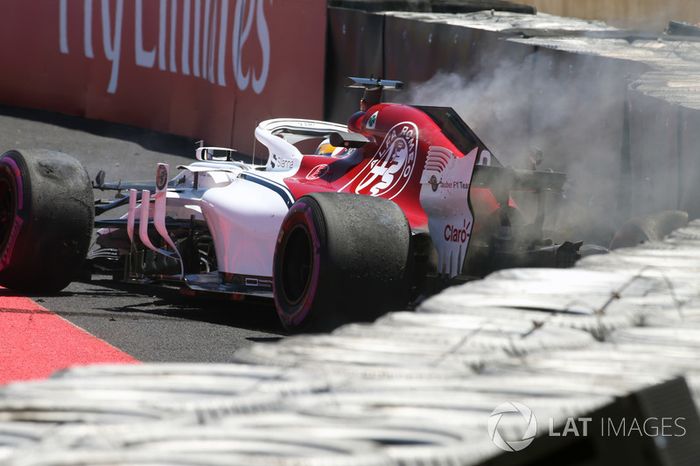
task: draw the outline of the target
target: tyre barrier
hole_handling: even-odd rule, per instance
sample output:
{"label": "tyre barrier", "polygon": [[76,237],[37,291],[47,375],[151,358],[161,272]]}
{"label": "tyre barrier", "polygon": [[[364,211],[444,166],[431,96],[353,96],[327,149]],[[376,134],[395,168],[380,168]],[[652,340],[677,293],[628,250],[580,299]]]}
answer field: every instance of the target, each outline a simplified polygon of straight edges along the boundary
{"label": "tyre barrier", "polygon": [[558,327],[544,327],[531,320],[510,320],[479,316],[463,316],[453,328],[431,326],[429,315],[425,314],[425,325],[398,325],[390,320],[381,320],[373,325],[349,325],[342,328],[333,335],[334,340],[348,338],[354,344],[365,348],[372,342],[392,342],[403,348],[410,348],[414,345],[425,343],[439,345],[443,354],[458,354],[464,352],[492,350],[515,356],[522,355],[535,351],[542,351],[566,348],[584,347],[594,342],[590,335],[576,330]]}
{"label": "tyre barrier", "polygon": [[13,459],[11,465],[16,466],[83,466],[87,465],[104,466],[142,466],[146,465],[159,466],[169,465],[180,466],[393,466],[394,464],[387,455],[379,454],[361,454],[342,456],[311,458],[303,458],[242,455],[229,454],[221,455],[204,453],[200,454],[195,454],[176,452],[141,450],[108,451],[100,450],[79,450],[75,451],[26,452],[22,458]]}
{"label": "tyre barrier", "polygon": [[[631,270],[617,270],[553,269],[512,269],[508,271],[513,278],[506,278],[500,273],[490,275],[483,280],[483,288],[475,281],[453,288],[437,297],[457,295],[466,296],[476,304],[534,309],[555,310],[566,312],[590,312],[600,309],[613,295],[621,297],[648,296],[655,293],[668,293],[668,286],[664,277],[639,267]],[[595,255],[585,260],[594,261],[598,258],[606,258],[611,255]],[[551,303],[547,302],[548,297]]]}
{"label": "tyre barrier", "polygon": [[279,410],[285,396],[327,391],[330,385],[320,374],[310,371],[257,366],[233,365],[213,365],[209,368],[200,364],[155,364],[151,365],[112,365],[80,367],[61,372],[40,384],[29,382],[10,384],[0,394],[0,400],[25,400],[29,402],[53,398],[89,400],[97,406],[108,406],[112,403],[126,403],[166,415],[183,416],[201,423],[227,415]]}
{"label": "tyre barrier", "polygon": [[231,418],[232,422],[191,430],[167,430],[142,432],[136,431],[117,437],[112,437],[108,440],[116,449],[140,449],[189,453],[234,453],[239,455],[243,453],[255,456],[294,457],[327,456],[331,459],[351,451],[354,455],[376,453],[380,448],[394,446],[394,458],[400,456],[410,461],[412,451],[427,447],[449,451],[460,446],[466,440],[462,433],[445,428],[435,428],[389,425],[354,420],[351,426],[338,419],[332,423],[319,420],[301,425],[277,425],[267,422],[252,429],[241,426],[237,419]]}
{"label": "tyre barrier", "polygon": [[[493,455],[493,443],[483,441],[479,446],[472,444],[471,439],[483,436],[483,432],[452,428],[438,423],[433,419],[425,419],[405,417],[394,419],[370,412],[354,416],[343,416],[336,413],[330,413],[326,416],[315,414],[297,414],[285,416],[258,415],[241,418],[228,418],[222,421],[223,426],[252,426],[274,431],[282,430],[301,433],[310,438],[350,439],[368,441],[380,447],[392,460],[392,464],[405,465],[439,465],[468,464]],[[469,440],[469,446],[464,445]]]}
{"label": "tyre barrier", "polygon": [[307,437],[291,430],[285,431],[237,428],[233,426],[222,427],[217,425],[191,427],[163,426],[156,428],[143,427],[117,432],[107,432],[103,430],[96,430],[94,436],[87,436],[81,439],[81,448],[91,448],[108,446],[115,449],[143,450],[203,454],[209,453],[278,458],[288,457],[299,458],[346,456],[351,454],[376,453],[376,447],[370,442],[346,438],[338,440]]}
{"label": "tyre barrier", "polygon": [[[375,444],[368,441],[345,439],[334,440],[329,438],[311,439],[289,428],[274,430],[263,428],[218,425],[210,419],[210,425],[179,425],[175,423],[115,425],[90,425],[58,427],[37,441],[16,445],[14,453],[7,464],[92,464],[91,455],[109,452],[141,452],[153,454],[155,458],[181,453],[187,460],[186,464],[208,464],[212,459],[216,465],[226,460],[238,461],[242,464],[309,465],[383,465],[392,464],[384,453],[380,452]],[[57,451],[67,454],[65,461],[51,456]],[[246,417],[239,414],[232,417],[238,419]],[[69,452],[82,452],[71,456]],[[172,464],[167,462],[158,464]]]}
{"label": "tyre barrier", "polygon": [[[520,372],[501,367],[497,372],[484,374],[478,377],[435,380],[392,379],[388,380],[356,380],[334,388],[334,390],[375,392],[429,391],[466,392],[500,394],[513,399],[539,396],[560,398],[592,395],[609,397],[620,396],[634,389],[636,385],[632,381],[601,377],[595,379],[589,376],[578,374],[567,377],[557,377],[544,373],[531,373],[525,378]],[[654,378],[650,377],[646,381],[653,382]]]}
{"label": "tyre barrier", "polygon": [[[449,328],[453,326],[459,328],[463,325],[461,321],[470,316],[482,316],[487,315],[499,320],[517,321],[527,323],[532,326],[537,325],[545,326],[549,329],[556,327],[568,328],[587,332],[597,340],[604,340],[608,334],[618,328],[624,328],[636,325],[641,318],[626,308],[613,313],[607,311],[604,315],[588,314],[560,313],[538,310],[527,310],[504,307],[479,307],[471,306],[469,302],[456,296],[446,296],[439,300],[428,301],[420,306],[417,313],[406,315],[407,319],[415,318],[423,321],[420,325]],[[392,314],[386,318],[391,319],[405,317]]]}
{"label": "tyre barrier", "polygon": [[164,465],[183,466],[242,466],[251,464],[242,459],[214,457],[203,455],[189,455],[144,451],[105,451],[101,450],[93,451],[86,450],[72,451],[64,451],[42,452],[33,451],[23,452],[23,457],[15,457],[10,464],[17,466],[67,466],[102,465],[106,466],[123,465],[143,466],[147,465],[160,466]]}
{"label": "tyre barrier", "polygon": [[[371,390],[361,391],[335,392],[314,397],[304,396],[293,399],[295,410],[317,416],[340,416],[353,418],[355,423],[362,423],[365,417],[374,418],[379,416],[399,422],[403,425],[427,426],[453,429],[461,433],[466,442],[480,444],[489,440],[487,427],[490,413],[507,399],[503,393],[437,389],[433,390],[375,391]],[[523,397],[518,400],[543,418],[552,418],[557,422],[568,417],[591,411],[610,403],[612,397],[604,396],[594,396],[589,394],[582,397],[555,397],[541,396]],[[537,427],[544,430],[547,426],[541,425]]]}
{"label": "tyre barrier", "polygon": [[[257,390],[267,388],[262,382],[277,382],[272,386],[276,388],[281,380],[300,381],[310,389],[314,387],[322,391],[328,382],[327,371],[313,368],[308,369],[280,367],[272,365],[226,364],[190,364],[168,363],[151,363],[135,365],[102,365],[80,366],[58,372],[51,379],[71,377],[80,378],[84,376],[115,376],[125,378],[132,376],[147,376],[160,377],[164,374],[206,374],[210,375],[229,374],[250,376],[256,382],[251,388]],[[405,370],[399,367],[389,369],[379,366],[376,371],[369,367],[363,371],[367,373],[360,378],[381,378],[393,375],[404,377],[413,376],[417,378],[443,378],[448,375],[453,376],[450,372],[440,369],[413,366]],[[258,378],[262,379],[261,385],[257,384]]]}
{"label": "tyre barrier", "polygon": [[158,377],[185,376],[189,377],[202,376],[208,376],[215,377],[221,380],[238,381],[251,381],[255,383],[262,381],[301,380],[308,380],[308,373],[302,372],[294,372],[271,366],[264,366],[212,363],[203,364],[197,363],[150,363],[148,364],[127,365],[121,364],[106,364],[78,366],[59,371],[52,375],[52,379],[62,378],[109,377],[129,378],[134,377]]}
{"label": "tyre barrier", "polygon": [[694,350],[700,349],[700,326],[686,324],[681,327],[647,327],[627,329],[621,330],[614,333],[611,338],[611,342],[644,344],[656,348],[680,348]]}
{"label": "tyre barrier", "polygon": [[[453,288],[425,301],[416,312],[395,312],[372,323],[346,325],[329,334],[289,337],[279,342],[254,344],[236,353],[237,364],[160,364],[87,366],[65,370],[44,381],[14,383],[0,389],[0,462],[10,465],[144,464],[403,465],[509,464],[488,436],[489,418],[495,407],[514,399],[559,427],[569,418],[587,415],[680,412],[692,421],[688,437],[697,435],[699,423],[690,394],[700,401],[700,322],[700,291],[694,280],[700,239],[691,238],[699,225],[692,223],[662,241],[588,258],[573,270],[517,269],[495,273],[483,280]],[[538,423],[536,443],[516,460],[526,465],[567,445],[547,437],[548,422]],[[606,459],[660,446],[640,442],[624,446],[606,444],[595,448],[596,458]],[[690,458],[699,458],[697,449],[674,439],[672,449],[690,449]],[[519,436],[513,426],[503,426],[502,435]],[[631,403],[630,396],[658,401]],[[690,387],[678,380],[677,376],[687,376]],[[674,400],[673,407],[657,400]]]}
{"label": "tyre barrier", "polygon": [[700,222],[697,220],[692,220],[686,227],[680,228],[676,230],[669,234],[665,241],[668,242],[681,241],[687,244],[697,243],[700,242]]}
{"label": "tyre barrier", "polygon": [[[672,376],[683,373],[694,373],[700,371],[700,364],[693,349],[685,347],[666,348],[651,345],[646,340],[643,344],[614,341],[600,345],[595,349],[578,352],[558,352],[553,354],[551,361],[561,360],[561,364],[578,366],[583,365],[593,373],[603,374],[607,373],[614,374],[615,370],[632,371],[637,371],[640,377],[650,377],[648,373],[649,367],[659,367],[651,377],[658,375]],[[577,368],[569,368],[568,371],[574,372]],[[590,368],[597,365],[598,369]]]}
{"label": "tyre barrier", "polygon": [[660,308],[650,312],[642,318],[640,326],[649,327],[685,326],[688,325],[693,326],[700,321],[700,303],[693,301],[684,305],[679,308],[671,306]]}
{"label": "tyre barrier", "polygon": [[[520,374],[520,379],[526,376],[530,378],[535,374],[553,378],[553,387],[566,386],[569,381],[580,383],[582,378],[595,381],[596,387],[591,393],[597,392],[614,394],[614,390],[618,389],[616,396],[633,391],[632,386],[649,385],[659,382],[659,377],[669,380],[684,375],[696,405],[700,409],[700,362],[697,358],[697,343],[692,340],[692,334],[687,334],[678,340],[673,342],[673,337],[679,333],[683,333],[682,329],[666,329],[662,332],[657,332],[658,329],[635,328],[615,332],[611,338],[611,343],[605,343],[584,351],[565,351],[529,357],[526,365],[514,365],[509,369]],[[654,368],[653,375],[648,368]]]}
{"label": "tyre barrier", "polygon": [[[327,337],[310,337],[290,338],[276,345],[253,345],[236,353],[237,360],[248,363],[268,364],[270,365],[311,367],[327,371],[346,365],[350,371],[354,366],[390,368],[404,368],[410,370],[439,366],[441,370],[451,370],[463,373],[473,373],[487,364],[494,363],[508,357],[505,351],[492,351],[485,348],[472,348],[468,350],[457,347],[455,352],[447,345],[425,343],[421,344],[403,345],[398,341],[385,342],[378,339],[358,339],[331,336]],[[335,340],[342,341],[342,346],[334,344]],[[364,342],[373,346],[363,347]],[[344,373],[338,375],[343,377]]]}
{"label": "tyre barrier", "polygon": [[[126,365],[83,366],[58,373],[44,384],[52,389],[82,389],[99,390],[107,387],[136,390],[148,396],[158,391],[164,396],[180,396],[192,398],[197,396],[224,397],[230,396],[270,394],[283,396],[327,390],[327,382],[312,370],[293,370],[271,367],[244,365],[229,365],[175,364]],[[16,384],[10,389],[21,393],[27,389]]]}
{"label": "tyre barrier", "polygon": [[7,458],[11,456],[14,450],[30,445],[36,444],[46,436],[53,426],[45,424],[30,422],[0,422],[0,465]]}
{"label": "tyre barrier", "polygon": [[[35,384],[14,384],[8,387],[4,394],[5,400],[0,400],[0,420],[3,416],[3,401],[24,402],[30,405],[29,409],[35,410],[38,402],[40,408],[45,400],[60,399],[77,399],[92,403],[91,408],[96,411],[94,416],[105,416],[105,423],[116,423],[108,418],[109,407],[121,403],[164,418],[180,416],[184,419],[191,419],[191,422],[201,423],[210,418],[215,418],[227,415],[276,410],[283,404],[281,396],[271,393],[252,393],[244,394],[233,392],[225,395],[219,387],[203,390],[183,390],[168,383],[149,383],[147,387],[136,386],[129,388],[107,380],[102,384],[94,384],[89,381],[83,387],[78,380],[70,384],[49,381],[39,386]],[[83,419],[79,418],[74,421],[69,419],[60,421],[61,423],[70,422],[83,423]],[[47,413],[47,422],[51,422]],[[16,417],[21,414],[12,414]]]}
{"label": "tyre barrier", "polygon": [[[4,423],[9,422],[38,423],[62,425],[67,424],[84,424],[107,425],[127,423],[155,422],[165,420],[174,420],[175,416],[170,416],[160,410],[123,400],[119,401],[111,400],[107,402],[88,400],[83,400],[77,397],[63,398],[55,398],[51,396],[21,399],[4,397],[0,401],[0,422]],[[181,416],[181,420],[186,420],[188,416]]]}

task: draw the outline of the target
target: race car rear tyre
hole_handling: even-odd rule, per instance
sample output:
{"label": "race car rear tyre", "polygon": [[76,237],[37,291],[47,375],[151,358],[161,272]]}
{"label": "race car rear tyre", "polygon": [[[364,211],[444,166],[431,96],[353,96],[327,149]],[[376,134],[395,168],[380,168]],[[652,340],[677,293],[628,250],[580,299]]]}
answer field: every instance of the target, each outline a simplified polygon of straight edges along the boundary
{"label": "race car rear tyre", "polygon": [[0,285],[20,291],[42,293],[58,292],[70,283],[80,270],[90,244],[94,220],[94,203],[92,189],[87,173],[78,161],[65,154],[47,151],[21,151],[11,150],[0,156]]}
{"label": "race car rear tyre", "polygon": [[366,321],[374,319],[384,312],[404,307],[408,302],[410,277],[410,227],[401,209],[394,203],[385,199],[338,193],[315,193],[300,198],[292,207],[283,221],[275,250],[273,273],[274,296],[276,309],[284,327],[289,330],[328,331],[348,321]]}

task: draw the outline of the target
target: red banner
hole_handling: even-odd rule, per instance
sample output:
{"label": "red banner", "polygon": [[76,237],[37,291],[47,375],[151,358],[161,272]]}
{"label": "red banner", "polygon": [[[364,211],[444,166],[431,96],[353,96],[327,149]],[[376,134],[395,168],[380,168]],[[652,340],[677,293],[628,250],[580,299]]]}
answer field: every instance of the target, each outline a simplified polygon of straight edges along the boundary
{"label": "red banner", "polygon": [[253,130],[257,122],[274,117],[322,117],[326,32],[326,2],[322,0],[37,0],[4,0],[2,4],[0,101],[10,105],[39,108],[133,125],[203,139],[209,143],[229,145],[249,152],[253,146]]}

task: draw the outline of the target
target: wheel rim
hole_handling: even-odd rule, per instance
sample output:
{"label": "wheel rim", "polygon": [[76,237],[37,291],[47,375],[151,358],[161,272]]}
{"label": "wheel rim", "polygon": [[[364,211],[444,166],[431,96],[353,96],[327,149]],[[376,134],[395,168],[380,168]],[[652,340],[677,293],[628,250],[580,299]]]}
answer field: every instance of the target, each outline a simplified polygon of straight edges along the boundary
{"label": "wheel rim", "polygon": [[282,295],[287,303],[292,306],[296,305],[304,299],[310,286],[311,282],[313,263],[313,252],[311,235],[306,227],[302,225],[296,225],[290,232],[285,241],[281,260],[282,276],[281,284],[282,286]]}
{"label": "wheel rim", "polygon": [[10,236],[13,226],[16,213],[16,195],[13,182],[8,177],[6,172],[0,172],[0,252],[4,251]]}

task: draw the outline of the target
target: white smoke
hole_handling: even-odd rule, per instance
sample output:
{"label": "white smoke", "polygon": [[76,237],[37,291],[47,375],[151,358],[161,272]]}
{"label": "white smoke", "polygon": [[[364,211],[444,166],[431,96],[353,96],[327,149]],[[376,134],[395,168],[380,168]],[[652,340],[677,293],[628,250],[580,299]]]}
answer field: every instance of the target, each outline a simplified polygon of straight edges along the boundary
{"label": "white smoke", "polygon": [[482,69],[470,79],[455,73],[439,73],[427,82],[409,86],[409,91],[398,98],[403,102],[414,104],[453,107],[503,164],[517,168],[531,168],[530,158],[540,150],[544,160],[538,169],[565,172],[569,178],[566,195],[565,215],[557,227],[564,235],[575,232],[589,239],[602,243],[629,213],[621,212],[619,202],[624,195],[620,186],[626,94],[630,77],[623,64],[580,55],[563,58],[552,53],[535,52],[520,60],[504,60],[489,68]]}

